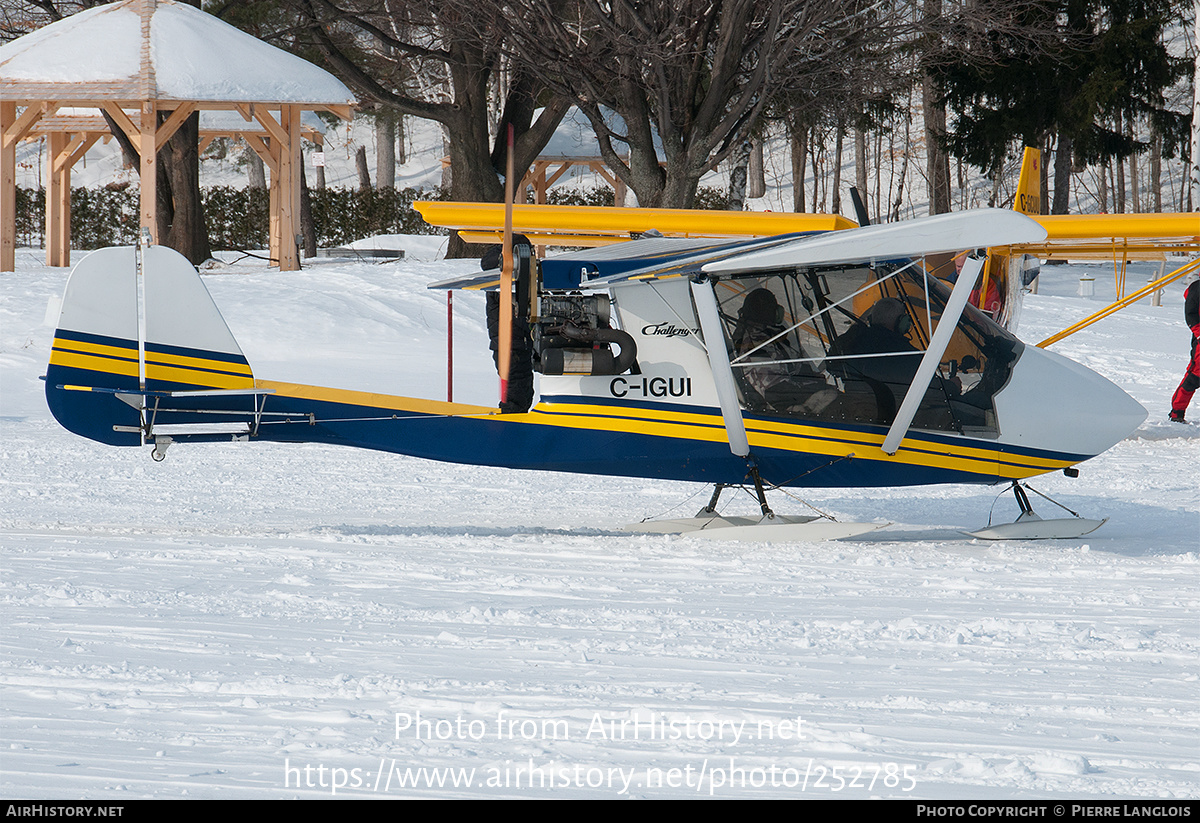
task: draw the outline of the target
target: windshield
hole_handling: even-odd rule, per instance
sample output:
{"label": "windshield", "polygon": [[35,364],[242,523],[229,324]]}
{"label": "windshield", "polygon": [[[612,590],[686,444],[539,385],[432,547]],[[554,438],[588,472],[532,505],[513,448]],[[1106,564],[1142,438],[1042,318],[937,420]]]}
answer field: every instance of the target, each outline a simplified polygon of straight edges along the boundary
{"label": "windshield", "polygon": [[[745,407],[751,411],[782,416],[856,423],[891,424],[909,387],[950,294],[949,287],[916,263],[796,270],[722,280],[715,285],[730,349],[730,358]],[[993,395],[1006,383],[1023,344],[968,305],[912,422],[914,428],[981,434],[996,433]]]}

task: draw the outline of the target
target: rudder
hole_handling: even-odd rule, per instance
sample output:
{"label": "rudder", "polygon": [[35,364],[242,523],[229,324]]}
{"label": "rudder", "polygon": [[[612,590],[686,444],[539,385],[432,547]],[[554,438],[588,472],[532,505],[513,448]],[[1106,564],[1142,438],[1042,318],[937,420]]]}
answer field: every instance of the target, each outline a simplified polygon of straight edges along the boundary
{"label": "rudder", "polygon": [[143,443],[143,410],[151,394],[183,391],[252,389],[255,384],[251,369],[193,266],[184,258],[169,248],[152,246],[142,250],[141,312],[139,308],[138,250],[132,246],[95,250],[78,263],[68,280],[45,379],[48,406],[59,423],[76,434],[111,445],[135,446]]}

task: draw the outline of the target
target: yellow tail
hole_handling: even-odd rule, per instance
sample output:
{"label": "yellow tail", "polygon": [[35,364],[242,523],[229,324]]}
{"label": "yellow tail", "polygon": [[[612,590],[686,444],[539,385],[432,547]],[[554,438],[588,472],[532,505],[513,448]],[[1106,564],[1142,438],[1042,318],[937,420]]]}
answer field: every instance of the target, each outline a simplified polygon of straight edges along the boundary
{"label": "yellow tail", "polygon": [[1042,199],[1041,194],[1041,153],[1039,149],[1025,146],[1022,164],[1013,205],[1013,210],[1027,215],[1040,215]]}

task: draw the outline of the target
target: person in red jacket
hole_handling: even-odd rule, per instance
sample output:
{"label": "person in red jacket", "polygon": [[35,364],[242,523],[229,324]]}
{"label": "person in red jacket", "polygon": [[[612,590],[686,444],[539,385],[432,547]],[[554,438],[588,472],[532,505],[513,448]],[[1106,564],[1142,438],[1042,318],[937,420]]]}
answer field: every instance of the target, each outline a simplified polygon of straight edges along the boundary
{"label": "person in red jacket", "polygon": [[1200,386],[1200,280],[1193,278],[1185,290],[1185,304],[1184,309],[1185,321],[1192,333],[1191,344],[1191,355],[1185,375],[1173,396],[1169,419],[1176,422],[1185,423],[1185,412],[1195,392]]}

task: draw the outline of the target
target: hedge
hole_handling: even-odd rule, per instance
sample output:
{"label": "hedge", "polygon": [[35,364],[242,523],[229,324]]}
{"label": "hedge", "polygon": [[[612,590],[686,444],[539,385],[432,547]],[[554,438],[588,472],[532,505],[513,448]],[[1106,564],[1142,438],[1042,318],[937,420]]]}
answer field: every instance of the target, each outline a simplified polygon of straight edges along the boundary
{"label": "hedge", "polygon": [[[427,225],[412,207],[413,200],[446,200],[449,194],[442,189],[403,188],[364,189],[340,188],[310,189],[313,216],[318,246],[328,248],[379,234],[444,234],[446,230]],[[92,189],[72,188],[71,211],[72,248],[84,250],[136,243],[138,231],[139,191],[127,183]],[[262,249],[268,247],[269,197],[267,189],[220,186],[201,189],[211,246],[215,249]],[[16,231],[18,245],[44,247],[45,188],[33,190],[17,188]],[[613,190],[605,186],[588,189],[552,189],[548,198],[551,204],[605,206],[613,205]],[[697,195],[697,208],[724,209],[725,193],[712,187],[702,187]]]}
{"label": "hedge", "polygon": [[[331,247],[378,234],[442,234],[446,231],[426,224],[412,207],[412,201],[446,199],[441,189],[370,189],[329,188],[310,190],[318,246]],[[94,189],[73,188],[71,196],[71,224],[72,248],[84,250],[136,243],[140,192],[133,186],[118,185]],[[219,186],[201,189],[210,242],[214,249],[262,249],[268,246],[269,194],[266,189]],[[44,247],[45,188],[30,190],[17,188],[16,231],[18,245]]]}

